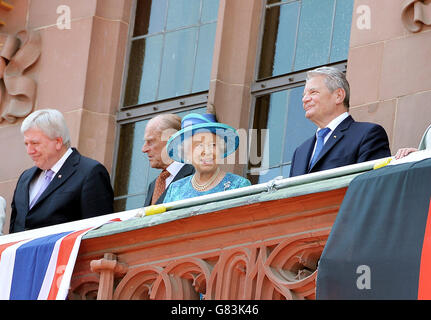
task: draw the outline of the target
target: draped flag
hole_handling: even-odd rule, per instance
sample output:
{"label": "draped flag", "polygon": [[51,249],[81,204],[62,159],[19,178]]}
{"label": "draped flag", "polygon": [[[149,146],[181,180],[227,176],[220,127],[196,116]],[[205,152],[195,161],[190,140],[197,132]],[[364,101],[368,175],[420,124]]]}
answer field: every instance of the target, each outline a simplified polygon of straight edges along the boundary
{"label": "draped flag", "polygon": [[80,231],[60,233],[38,238],[0,246],[0,299],[21,300],[50,299],[66,299],[70,281],[82,237],[89,229]]}
{"label": "draped flag", "polygon": [[316,299],[431,299],[431,158],[425,160],[385,167],[359,175],[350,184],[344,198],[319,262],[316,286]]}
{"label": "draped flag", "polygon": [[[63,300],[67,298],[70,282],[78,253],[82,237],[89,231],[98,227],[103,223],[99,223],[97,226],[89,227],[83,230],[62,232],[45,236],[0,245],[0,300]],[[117,218],[105,222],[121,221],[122,219]]]}

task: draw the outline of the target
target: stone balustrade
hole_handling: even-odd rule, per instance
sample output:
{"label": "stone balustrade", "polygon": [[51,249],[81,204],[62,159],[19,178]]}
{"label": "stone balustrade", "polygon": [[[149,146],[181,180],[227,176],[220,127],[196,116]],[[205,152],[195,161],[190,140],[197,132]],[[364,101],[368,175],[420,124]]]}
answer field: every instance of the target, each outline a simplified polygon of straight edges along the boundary
{"label": "stone balustrade", "polygon": [[300,177],[297,184],[289,184],[294,178],[281,180],[277,186],[272,185],[261,192],[214,202],[195,204],[190,207],[174,208],[161,214],[148,216],[107,224],[86,234],[83,238],[72,278],[69,299],[206,299],[315,299],[315,284],[317,273],[317,264],[349,183],[354,177],[372,165],[361,166],[351,166],[358,169],[335,169],[342,175],[324,175],[319,179],[313,179],[313,174]]}

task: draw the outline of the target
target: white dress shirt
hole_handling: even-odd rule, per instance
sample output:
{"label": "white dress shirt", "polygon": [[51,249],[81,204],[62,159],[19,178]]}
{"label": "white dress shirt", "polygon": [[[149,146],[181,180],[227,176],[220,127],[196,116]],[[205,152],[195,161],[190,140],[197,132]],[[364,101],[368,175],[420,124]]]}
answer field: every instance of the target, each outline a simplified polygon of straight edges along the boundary
{"label": "white dress shirt", "polygon": [[166,177],[165,190],[173,180],[174,178],[182,168],[185,164],[183,163],[177,162],[175,161],[169,165],[166,169],[170,174],[170,175],[167,179]]}
{"label": "white dress shirt", "polygon": [[[325,136],[324,140],[324,144],[325,144],[334,131],[342,121],[344,121],[349,115],[348,111],[343,113],[331,121],[331,122],[325,127],[330,129],[329,133]],[[315,152],[317,141],[317,134],[322,128],[318,128],[315,134],[316,136],[316,140],[312,154],[310,158],[310,162],[313,157]]]}
{"label": "white dress shirt", "polygon": [[423,138],[424,142],[424,148],[427,150],[431,150],[431,124],[426,131]]}

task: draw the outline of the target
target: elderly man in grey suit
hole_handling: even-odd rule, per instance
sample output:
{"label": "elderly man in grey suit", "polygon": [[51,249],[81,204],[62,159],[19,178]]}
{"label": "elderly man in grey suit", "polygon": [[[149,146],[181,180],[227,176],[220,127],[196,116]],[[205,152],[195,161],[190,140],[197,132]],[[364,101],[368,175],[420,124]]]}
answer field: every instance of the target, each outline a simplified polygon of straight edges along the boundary
{"label": "elderly man in grey suit", "polygon": [[169,184],[194,173],[194,166],[174,161],[167,155],[166,148],[166,144],[171,135],[181,129],[181,117],[174,114],[162,114],[155,117],[149,121],[146,127],[144,135],[144,144],[142,148],[142,152],[147,154],[151,167],[162,170],[158,177],[153,181],[149,185],[144,206],[146,206],[163,203]]}

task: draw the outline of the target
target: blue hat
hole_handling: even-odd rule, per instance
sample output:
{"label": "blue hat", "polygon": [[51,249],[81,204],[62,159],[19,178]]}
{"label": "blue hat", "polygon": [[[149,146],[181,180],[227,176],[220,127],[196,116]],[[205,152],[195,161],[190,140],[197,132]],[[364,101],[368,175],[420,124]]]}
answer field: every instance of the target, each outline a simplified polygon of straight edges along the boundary
{"label": "blue hat", "polygon": [[235,151],[239,145],[239,137],[235,129],[225,124],[217,122],[214,114],[203,114],[191,113],[185,116],[184,116],[181,122],[181,130],[172,135],[168,141],[166,146],[169,157],[176,161],[184,163],[184,151],[182,147],[184,140],[200,132],[212,132],[225,140],[225,151],[223,155],[224,158]]}

